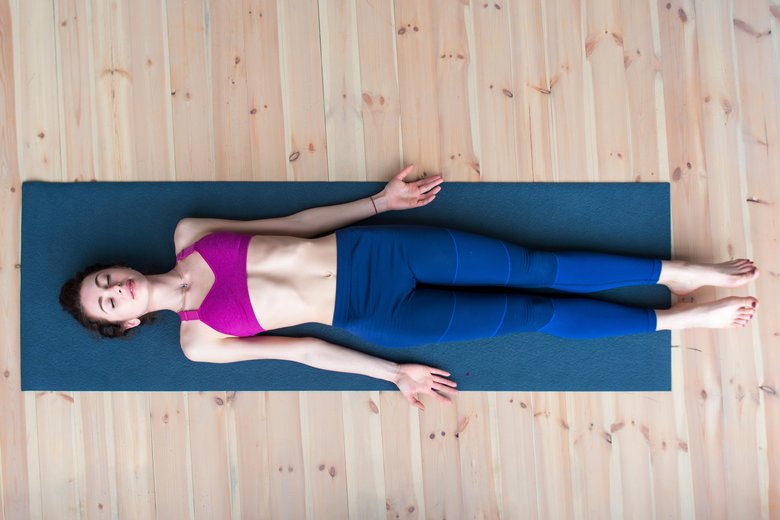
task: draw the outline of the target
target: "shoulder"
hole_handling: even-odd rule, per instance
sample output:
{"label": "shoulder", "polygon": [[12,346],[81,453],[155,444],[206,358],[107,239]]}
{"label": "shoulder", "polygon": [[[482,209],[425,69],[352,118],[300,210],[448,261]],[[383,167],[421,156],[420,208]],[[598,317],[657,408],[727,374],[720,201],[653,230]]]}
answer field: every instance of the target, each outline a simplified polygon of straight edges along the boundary
{"label": "shoulder", "polygon": [[174,231],[174,237],[175,253],[178,254],[184,249],[195,242],[204,235],[202,226],[197,222],[201,219],[189,218],[182,218],[177,224]]}

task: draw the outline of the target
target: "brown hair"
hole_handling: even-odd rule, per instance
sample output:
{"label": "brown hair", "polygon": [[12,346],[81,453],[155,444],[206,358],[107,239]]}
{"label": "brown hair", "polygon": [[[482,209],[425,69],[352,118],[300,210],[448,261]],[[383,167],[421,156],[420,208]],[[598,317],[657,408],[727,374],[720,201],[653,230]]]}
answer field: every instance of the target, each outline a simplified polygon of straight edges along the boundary
{"label": "brown hair", "polygon": [[[123,324],[94,319],[87,316],[81,303],[80,292],[83,281],[86,277],[103,269],[118,266],[105,264],[95,264],[86,268],[64,283],[60,291],[59,300],[62,307],[76,319],[85,328],[105,338],[128,338],[131,329],[125,329]],[[140,317],[140,326],[155,321],[155,316],[153,312]]]}

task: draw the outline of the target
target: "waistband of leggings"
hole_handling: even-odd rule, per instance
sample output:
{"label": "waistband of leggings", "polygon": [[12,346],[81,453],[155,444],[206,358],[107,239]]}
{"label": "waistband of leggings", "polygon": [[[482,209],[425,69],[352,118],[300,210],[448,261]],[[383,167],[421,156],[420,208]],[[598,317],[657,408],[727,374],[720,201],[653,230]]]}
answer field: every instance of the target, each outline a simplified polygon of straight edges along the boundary
{"label": "waistband of leggings", "polygon": [[336,231],[337,249],[337,268],[336,293],[333,319],[331,324],[335,327],[342,327],[348,322],[349,314],[349,298],[351,286],[351,280],[349,264],[350,256],[348,252],[350,241],[347,233]]}

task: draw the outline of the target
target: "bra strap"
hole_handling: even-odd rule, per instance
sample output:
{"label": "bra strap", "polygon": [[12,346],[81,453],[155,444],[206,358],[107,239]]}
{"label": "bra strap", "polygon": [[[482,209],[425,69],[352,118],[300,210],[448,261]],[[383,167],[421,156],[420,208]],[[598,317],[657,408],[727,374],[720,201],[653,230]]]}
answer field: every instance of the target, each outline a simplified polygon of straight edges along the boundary
{"label": "bra strap", "polygon": [[195,244],[192,244],[181,251],[176,257],[177,261],[179,261],[185,258],[195,251]]}
{"label": "bra strap", "polygon": [[184,321],[200,320],[198,310],[185,310],[187,311],[177,312],[183,322]]}

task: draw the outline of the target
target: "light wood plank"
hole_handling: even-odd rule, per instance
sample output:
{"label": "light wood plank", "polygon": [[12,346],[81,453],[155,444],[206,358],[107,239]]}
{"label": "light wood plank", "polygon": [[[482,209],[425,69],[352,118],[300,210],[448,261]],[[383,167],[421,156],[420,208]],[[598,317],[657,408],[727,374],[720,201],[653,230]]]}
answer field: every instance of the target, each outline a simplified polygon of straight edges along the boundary
{"label": "light wood plank", "polygon": [[516,146],[517,142],[515,116],[517,112],[516,105],[521,99],[516,97],[513,88],[511,54],[503,50],[511,47],[510,36],[509,12],[497,3],[485,3],[471,2],[474,28],[473,32],[476,51],[473,68],[476,74],[476,98],[479,110],[478,131],[480,138],[480,162],[475,168],[480,177],[486,181],[512,181],[519,180]]}
{"label": "light wood plank", "polygon": [[[699,48],[701,86],[704,99],[702,122],[710,206],[720,208],[709,216],[716,260],[747,257],[744,213],[746,195],[741,188],[740,175],[745,173],[740,166],[738,143],[739,110],[731,38],[722,38],[734,28],[729,6],[724,2],[704,5],[696,2],[697,33]],[[758,453],[756,423],[760,390],[753,353],[747,350],[733,348],[735,344],[753,341],[751,328],[719,331],[716,340],[720,360],[721,400],[723,424],[723,453],[726,470],[726,514],[730,517],[761,518],[761,498],[758,485]],[[735,294],[746,294],[744,290],[715,289],[715,296],[720,298]]]}
{"label": "light wood plank", "polygon": [[[434,27],[435,13],[429,3],[410,0],[400,0],[395,3],[396,43],[403,154],[403,164],[415,164],[417,177],[425,173],[444,172],[447,180],[466,180],[465,170],[445,172],[446,160],[441,155],[441,145],[442,137],[437,122],[439,115],[436,109],[439,94],[447,95],[438,89],[436,58],[444,52],[434,54],[439,50]],[[459,159],[476,163],[476,156],[469,150],[453,150],[454,155],[461,154]],[[450,138],[450,142],[465,143],[470,132],[463,128],[452,129],[465,134],[461,139]],[[448,89],[453,88],[453,84],[447,84]]]}
{"label": "light wood plank", "polygon": [[382,423],[379,406],[379,392],[342,392],[342,412],[344,423],[344,445],[351,448],[340,453],[345,459],[346,478],[348,486],[347,491],[349,503],[349,518],[383,518],[386,513],[385,500],[386,496],[382,444]]}
{"label": "light wood plank", "polygon": [[301,409],[301,424],[303,455],[303,466],[300,471],[301,475],[306,481],[306,506],[307,518],[316,519],[325,512],[333,517],[342,518],[349,518],[350,500],[347,494],[347,467],[344,454],[345,438],[341,395],[337,392],[301,392],[299,397]]}
{"label": "light wood plank", "polygon": [[425,507],[424,518],[445,518],[458,516],[463,509],[463,489],[459,444],[459,438],[464,428],[468,426],[468,416],[462,416],[455,407],[424,396],[421,399],[425,407],[425,411],[415,410],[418,415],[419,425],[418,433],[421,450],[421,459],[416,463],[422,466]]}
{"label": "light wood plank", "polygon": [[568,430],[570,443],[569,452],[571,456],[571,483],[575,515],[579,518],[591,518],[603,515],[611,510],[614,515],[613,501],[615,497],[611,490],[611,481],[618,480],[613,474],[612,463],[617,442],[611,415],[605,408],[604,404],[608,399],[607,395],[595,393],[567,393],[567,415],[561,419],[561,427]]}
{"label": "light wood plank", "polygon": [[63,148],[65,152],[63,164],[63,178],[69,181],[87,181],[95,178],[93,131],[92,85],[90,67],[90,30],[88,7],[85,1],[70,0],[54,3],[54,15],[56,27],[58,66],[61,78],[61,102],[63,120],[61,124],[63,131]]}
{"label": "light wood plank", "polygon": [[517,146],[517,179],[523,182],[546,182],[553,179],[552,141],[550,120],[551,108],[550,97],[551,89],[547,66],[543,9],[541,0],[507,3],[506,7],[510,14],[513,85],[512,91],[517,100],[514,106]]}
{"label": "light wood plank", "polygon": [[191,479],[181,478],[192,470],[188,460],[187,443],[181,441],[188,439],[187,430],[187,416],[184,395],[180,393],[159,392],[154,394],[150,401],[150,414],[152,453],[154,464],[155,507],[157,518],[190,518],[194,515],[191,483]]}
{"label": "light wood plank", "polygon": [[[250,15],[240,2],[230,2],[208,1],[207,22],[208,27],[211,62],[211,78],[216,176],[217,180],[250,180],[252,172],[251,166],[252,158],[249,135],[249,119],[252,108],[248,106],[246,68],[246,58],[244,46],[244,19]],[[189,91],[192,97],[195,92]]]}
{"label": "light wood plank", "polygon": [[19,238],[21,199],[21,187],[20,168],[23,160],[17,146],[18,117],[21,113],[15,105],[18,87],[15,83],[19,81],[18,58],[20,54],[18,6],[3,0],[0,4],[0,214],[0,242],[3,246],[0,250],[0,307],[4,325],[0,331],[0,363],[2,374],[0,381],[0,401],[4,403],[2,416],[3,426],[0,430],[0,477],[3,518],[28,518],[35,509],[31,508],[30,477],[27,455],[28,447],[26,416],[31,411],[26,409],[24,395],[21,391],[20,354],[19,350],[20,336],[18,297],[20,290],[20,271],[21,267]]}
{"label": "light wood plank", "polygon": [[[20,25],[27,29],[19,34],[20,54],[30,57],[19,64],[19,76],[23,87],[20,91],[19,120],[21,143],[21,167],[34,169],[38,180],[59,181],[62,177],[58,85],[56,49],[56,32],[54,28],[54,9],[53,4],[21,2],[18,12]],[[79,497],[74,456],[74,398],[70,392],[36,392],[35,400],[37,448],[36,455],[39,468],[40,514],[45,517],[76,518],[79,514]],[[25,181],[33,176],[24,176]]]}
{"label": "light wood plank", "polygon": [[[131,57],[127,32],[127,21],[129,16],[126,2],[105,2],[92,0],[90,4],[92,36],[93,70],[96,117],[96,176],[103,181],[117,181],[134,179],[134,141],[135,134],[132,110],[134,101],[132,95]],[[140,171],[139,176],[147,174]]]}
{"label": "light wood plank", "polygon": [[231,477],[228,465],[228,449],[226,409],[228,405],[226,392],[188,392],[187,399],[189,436],[191,449],[192,480],[195,519],[228,518],[232,517],[231,486]]}
{"label": "light wood plank", "polygon": [[567,407],[564,393],[532,393],[532,400],[534,437],[536,457],[536,475],[540,518],[572,518],[574,514],[572,487],[570,440],[570,428],[567,422]]}
{"label": "light wood plank", "polygon": [[270,505],[268,516],[272,518],[303,518],[307,516],[307,495],[303,454],[300,399],[298,392],[267,392],[266,409],[269,416],[274,419],[267,422],[268,453],[270,489]]}
{"label": "light wood plank", "polygon": [[493,467],[491,427],[487,392],[465,392],[458,395],[458,420],[457,437],[450,431],[440,432],[442,436],[456,437],[459,453],[462,493],[462,513],[465,518],[499,518],[497,488],[493,473],[498,469]]}
{"label": "light wood plank", "polygon": [[[417,168],[415,172],[418,176],[433,173],[441,173],[448,179],[462,181],[480,179],[481,173],[480,158],[481,154],[478,134],[479,118],[477,108],[478,86],[475,67],[471,63],[478,64],[473,17],[473,3],[439,2],[436,6],[436,14],[431,17],[421,11],[420,16],[406,15],[406,25],[399,18],[398,42],[417,39],[426,40],[421,50],[427,54],[420,56],[431,68],[429,74],[435,74],[434,86],[438,105],[449,107],[438,114],[439,123],[435,130],[439,135],[438,159],[441,170],[429,170]],[[432,150],[425,155],[437,153]]]}
{"label": "light wood plank", "polygon": [[496,397],[496,411],[499,442],[502,505],[503,518],[540,519],[537,487],[538,483],[535,475],[536,459],[537,455],[535,447],[532,393],[497,392]]}
{"label": "light wood plank", "polygon": [[328,167],[331,177],[340,180],[362,180],[366,178],[364,136],[361,111],[362,101],[360,81],[355,5],[355,0],[319,0],[319,21],[322,52],[323,89],[324,95],[325,123],[328,148]]}
{"label": "light wood plank", "polygon": [[592,154],[588,136],[592,134],[586,126],[585,109],[589,103],[584,95],[586,86],[584,76],[585,50],[583,45],[581,3],[577,0],[545,3],[546,15],[545,25],[546,31],[546,46],[551,94],[555,165],[553,181],[593,180],[596,172],[590,158]]}
{"label": "light wood plank", "polygon": [[395,47],[395,33],[396,29],[392,2],[373,2],[369,0],[356,0],[356,7],[361,97],[361,111],[363,122],[366,179],[374,181],[389,180],[389,176],[403,168],[400,132],[400,106]]}
{"label": "light wood plank", "polygon": [[247,0],[243,6],[247,12],[244,18],[244,47],[245,51],[247,91],[250,118],[249,125],[252,160],[252,180],[285,181],[288,157],[285,153],[285,130],[282,91],[279,18],[276,0]]}
{"label": "light wood plank", "polygon": [[277,3],[280,32],[280,53],[282,65],[282,92],[287,140],[287,180],[321,181],[329,178],[324,107],[321,46],[317,0],[296,0]]}
{"label": "light wood plank", "polygon": [[[696,21],[688,15],[694,11],[691,2],[672,3],[658,1],[659,25],[666,120],[666,146],[669,170],[661,176],[671,182],[673,258],[695,261],[711,261],[712,239],[707,221],[710,212],[702,146],[701,103],[690,101],[703,99],[699,84],[698,57],[696,39]],[[679,347],[682,353],[684,402],[687,421],[687,433],[678,440],[678,449],[689,452],[693,485],[694,511],[699,518],[723,517],[725,513],[725,488],[722,446],[722,426],[720,422],[718,359],[714,343],[715,332],[707,330],[693,330],[682,332]],[[703,288],[687,301],[707,301],[715,298],[712,288]],[[702,219],[677,217],[682,212],[699,215]]]}
{"label": "light wood plank", "polygon": [[630,176],[630,165],[627,120],[627,88],[624,67],[624,31],[622,11],[623,3],[618,0],[588,2],[586,8],[586,23],[585,44],[586,70],[589,70],[593,94],[593,110],[595,122],[595,131],[597,170],[598,180],[602,182],[618,181],[625,182]]}
{"label": "light wood plank", "polygon": [[240,500],[240,515],[245,518],[260,518],[269,515],[271,498],[270,493],[271,468],[269,466],[269,452],[271,448],[267,431],[269,420],[266,404],[266,392],[239,392],[234,395],[229,411],[228,420],[234,424],[237,464],[237,478]]}
{"label": "light wood plank", "polygon": [[210,123],[212,102],[209,92],[210,79],[207,64],[207,46],[210,40],[204,15],[204,2],[193,0],[170,0],[166,3],[167,9],[168,53],[170,64],[170,91],[172,118],[173,148],[175,159],[175,175],[177,180],[214,180],[215,168],[213,129]]}
{"label": "light wood plank", "polygon": [[417,409],[412,407],[399,392],[383,392],[379,396],[379,405],[382,434],[382,443],[384,466],[385,506],[387,514],[390,518],[400,515],[424,516],[426,510],[421,461],[421,438],[419,434],[419,423]]}
{"label": "light wood plank", "polygon": [[115,448],[117,455],[116,482],[119,518],[153,518],[155,514],[154,468],[148,393],[117,392],[112,395],[112,408],[114,423]]}
{"label": "light wood plank", "polygon": [[170,82],[167,74],[170,69],[166,53],[168,46],[165,13],[165,6],[156,0],[133,1],[128,13],[128,32],[131,49],[132,85],[132,98],[144,102],[133,101],[133,108],[135,155],[134,167],[136,172],[144,172],[144,178],[158,180],[173,180],[174,175],[173,166],[171,106],[170,91]]}
{"label": "light wood plank", "polygon": [[[737,80],[739,103],[741,110],[741,131],[739,135],[744,156],[744,180],[747,193],[747,217],[750,223],[746,234],[748,252],[761,267],[763,275],[749,290],[760,300],[762,309],[776,309],[780,306],[777,275],[780,271],[777,255],[777,244],[773,228],[778,221],[777,204],[768,204],[768,194],[780,192],[780,186],[777,174],[780,169],[780,131],[778,62],[780,46],[773,47],[771,37],[777,44],[778,21],[780,17],[780,8],[777,4],[769,6],[763,1],[733,2],[733,21],[737,68]],[[758,465],[762,512],[772,518],[780,518],[780,446],[777,441],[780,436],[780,400],[776,391],[780,386],[777,369],[780,365],[780,335],[766,312],[758,317],[758,326],[753,341],[759,385],[758,428]]]}
{"label": "light wood plank", "polygon": [[623,1],[622,5],[623,41],[622,55],[625,72],[625,90],[628,104],[629,150],[627,180],[650,182],[660,182],[660,169],[659,142],[665,147],[665,141],[659,138],[659,126],[664,122],[657,117],[657,110],[663,110],[663,96],[656,95],[656,88],[662,82],[660,57],[655,47],[655,40],[657,29],[652,20],[657,20],[657,10],[654,2]]}
{"label": "light wood plank", "polygon": [[76,453],[79,466],[80,517],[103,519],[112,518],[112,513],[116,508],[115,499],[112,495],[109,461],[115,461],[115,452],[109,450],[107,439],[114,432],[106,429],[107,417],[103,395],[99,393],[81,392],[75,395],[76,410],[81,423],[76,438],[80,445]]}

